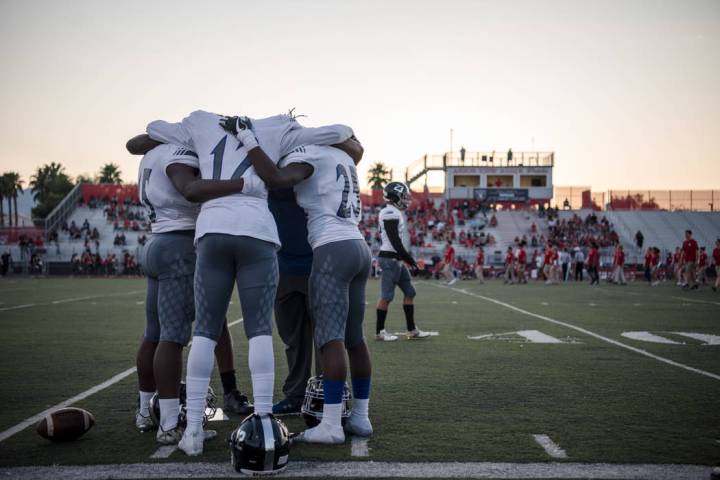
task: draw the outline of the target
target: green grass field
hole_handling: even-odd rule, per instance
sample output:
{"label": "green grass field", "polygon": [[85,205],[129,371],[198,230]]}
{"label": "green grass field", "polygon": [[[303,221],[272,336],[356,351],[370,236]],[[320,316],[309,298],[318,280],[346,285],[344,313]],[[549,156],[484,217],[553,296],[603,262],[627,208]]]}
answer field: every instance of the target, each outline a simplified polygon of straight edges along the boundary
{"label": "green grass field", "polygon": [[[369,440],[369,457],[352,458],[350,442],[340,446],[293,446],[290,460],[421,462],[543,462],[672,463],[706,465],[720,464],[720,347],[670,331],[720,335],[720,296],[708,290],[687,293],[667,284],[654,288],[638,283],[627,287],[575,285],[549,286],[537,283],[521,286],[460,282],[451,290],[436,282],[418,282],[417,321],[421,328],[440,332],[426,341],[370,342],[374,372],[370,411],[376,434]],[[144,281],[139,279],[63,279],[7,279],[0,282],[0,399],[0,432],[131,367],[144,322]],[[134,374],[76,404],[94,413],[97,424],[86,436],[70,444],[53,444],[39,437],[32,426],[0,442],[0,466],[183,462],[196,462],[177,451],[164,461],[148,458],[158,449],[152,434],[140,434],[132,427],[137,391]],[[212,423],[220,437],[207,443],[203,462],[225,462],[229,457],[225,439],[240,419]],[[249,390],[245,340],[241,326],[232,327],[240,387]],[[535,434],[546,434],[567,453],[567,460],[553,459],[531,436]],[[374,305],[378,292],[378,281],[369,281],[366,337],[374,337]],[[645,331],[678,342],[673,344],[650,343],[621,336],[626,331]],[[281,343],[276,339],[276,399],[287,368]],[[395,301],[388,317],[388,330],[399,331],[405,326],[400,305]],[[537,330],[563,343],[534,343],[513,332]],[[303,429],[302,419],[293,416],[286,421],[291,431]],[[236,297],[227,318],[231,321],[241,317]],[[657,357],[648,356],[623,346],[640,349]],[[585,330],[574,329],[551,321],[560,321]],[[221,393],[218,377],[211,384]],[[468,336],[487,336],[473,341]]]}

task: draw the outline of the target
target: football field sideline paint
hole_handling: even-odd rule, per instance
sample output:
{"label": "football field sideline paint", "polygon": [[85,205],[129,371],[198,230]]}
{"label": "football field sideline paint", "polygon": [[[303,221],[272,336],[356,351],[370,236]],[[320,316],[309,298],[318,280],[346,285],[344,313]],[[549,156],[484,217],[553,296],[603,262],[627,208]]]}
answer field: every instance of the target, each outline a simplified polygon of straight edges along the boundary
{"label": "football field sideline paint", "polygon": [[463,289],[454,288],[426,282],[421,283],[433,286],[437,288],[442,288],[478,298],[526,315],[574,330],[597,339],[631,351],[669,365],[673,366],[720,381],[720,375],[693,367],[662,357],[641,349],[631,346],[569,323],[531,312],[493,298],[473,293]]}
{"label": "football field sideline paint", "polygon": [[56,305],[59,304],[105,297],[132,295],[145,292],[141,290],[136,290],[138,291],[123,292],[108,294],[103,294],[63,299],[47,302],[26,304],[9,307],[0,308],[0,311],[7,311],[38,306]]}
{"label": "football field sideline paint", "polygon": [[[272,477],[314,478],[325,477],[354,478],[434,478],[555,479],[580,478],[597,480],[615,478],[638,480],[684,480],[709,479],[714,467],[699,465],[667,464],[626,464],[551,462],[536,463],[446,462],[433,462],[413,463],[360,461],[338,462],[323,462],[291,461],[284,473]],[[149,463],[71,466],[16,467],[0,469],[0,477],[21,480],[72,478],[76,480],[93,480],[99,478],[165,479],[170,478],[243,478],[227,462],[217,463],[174,463]]]}
{"label": "football field sideline paint", "polygon": [[550,457],[558,459],[564,459],[568,458],[567,453],[546,434],[533,434],[532,436],[536,443],[540,445]]}
{"label": "football field sideline paint", "polygon": [[368,438],[356,436],[352,436],[351,443],[351,457],[369,457]]}
{"label": "football field sideline paint", "polygon": [[647,331],[627,331],[621,333],[621,336],[634,340],[643,341],[652,343],[667,344],[671,344],[680,345],[681,343],[667,338],[662,336],[653,334]]}
{"label": "football field sideline paint", "polygon": [[532,343],[555,344],[563,343],[562,341],[556,338],[546,334],[537,330],[525,330],[523,331],[517,331],[516,334],[523,337]]}
{"label": "football field sideline paint", "polygon": [[720,302],[716,302],[707,300],[702,300],[679,296],[667,296],[655,294],[647,293],[632,292],[620,290],[610,290],[603,288],[595,288],[595,290],[607,293],[620,293],[626,295],[646,297],[660,298],[662,299],[669,298],[686,301],[692,303],[712,305],[720,305]]}
{"label": "football field sideline paint", "polygon": [[[0,432],[0,443],[37,422],[53,411],[70,406],[93,395],[98,392],[103,390],[117,383],[136,372],[136,367],[132,367],[89,389],[84,391],[77,395],[66,400],[24,420],[16,425],[4,431]],[[241,317],[238,320],[228,323],[228,328],[244,321]]]}
{"label": "football field sideline paint", "polygon": [[150,457],[152,459],[164,459],[169,457],[174,452],[178,449],[178,445],[165,445],[158,448]]}

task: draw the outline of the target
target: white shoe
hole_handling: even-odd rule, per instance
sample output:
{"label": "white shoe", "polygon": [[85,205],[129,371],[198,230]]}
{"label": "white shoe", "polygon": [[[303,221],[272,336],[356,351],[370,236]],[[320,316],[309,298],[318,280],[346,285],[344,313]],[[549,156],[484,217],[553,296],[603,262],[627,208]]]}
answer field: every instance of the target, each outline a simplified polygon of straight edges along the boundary
{"label": "white shoe", "polygon": [[423,331],[417,328],[413,330],[408,332],[407,335],[409,339],[419,339],[426,338],[430,336],[430,333],[428,332]]}
{"label": "white shoe", "polygon": [[156,428],[156,427],[150,416],[143,416],[138,410],[136,413],[135,424],[136,428],[141,432],[145,433],[150,431]]}
{"label": "white shoe", "polygon": [[373,433],[373,429],[368,417],[366,416],[355,415],[351,414],[347,420],[344,426],[344,431],[349,434],[354,435],[365,437],[370,437]]}
{"label": "white shoe", "polygon": [[449,286],[451,286],[455,284],[458,280],[457,278],[454,278],[450,280],[447,284]]}
{"label": "white shoe", "polygon": [[160,427],[157,432],[156,439],[157,443],[164,445],[174,445],[178,444],[182,437],[184,432],[184,428],[178,425],[176,427],[166,431]]}
{"label": "white shoe", "polygon": [[204,441],[213,438],[217,436],[217,432],[213,430],[204,431],[200,430],[192,432],[186,430],[178,444],[178,447],[189,456],[197,456],[202,454]]}
{"label": "white shoe", "polygon": [[376,336],[376,340],[379,341],[384,341],[386,342],[395,341],[399,338],[397,336],[390,334],[384,329],[383,328]]}
{"label": "white shoe", "polygon": [[314,427],[306,430],[294,437],[294,441],[301,443],[335,444],[342,444],[345,440],[345,435],[342,427],[335,428],[326,426],[322,423]]}

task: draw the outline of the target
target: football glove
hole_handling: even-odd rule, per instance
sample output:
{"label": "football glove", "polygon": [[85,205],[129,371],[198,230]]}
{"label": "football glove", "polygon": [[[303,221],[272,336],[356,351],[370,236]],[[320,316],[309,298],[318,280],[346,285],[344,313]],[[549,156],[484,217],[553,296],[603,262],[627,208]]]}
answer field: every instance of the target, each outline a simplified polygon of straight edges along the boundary
{"label": "football glove", "polygon": [[262,198],[266,195],[267,189],[265,184],[259,176],[255,175],[248,175],[242,177],[244,181],[242,193],[248,195]]}
{"label": "football glove", "polygon": [[221,117],[218,124],[226,131],[236,137],[240,144],[245,147],[248,151],[259,146],[258,142],[252,130],[252,125],[251,121],[248,117],[240,116],[235,116],[231,117]]}

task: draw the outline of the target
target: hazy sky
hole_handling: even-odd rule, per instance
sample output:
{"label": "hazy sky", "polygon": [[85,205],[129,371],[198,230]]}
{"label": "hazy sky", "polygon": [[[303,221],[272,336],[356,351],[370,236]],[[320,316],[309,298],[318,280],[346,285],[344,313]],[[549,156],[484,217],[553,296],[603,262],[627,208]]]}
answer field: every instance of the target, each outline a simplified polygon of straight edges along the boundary
{"label": "hazy sky", "polygon": [[295,107],[308,126],[339,122],[350,124],[366,147],[365,167],[378,159],[392,165],[397,175],[423,154],[449,150],[449,129],[454,128],[454,148],[464,145],[468,150],[520,150],[532,148],[556,151],[555,185],[592,185],[595,190],[630,187],[657,188],[720,188],[720,1],[577,1],[226,1],[0,1],[0,171],[15,169],[27,178],[40,163],[62,162],[71,174],[95,173],[103,162],[119,162],[126,180],[135,182],[137,159],[125,153],[124,142],[154,119],[178,120],[194,109],[263,117]]}

